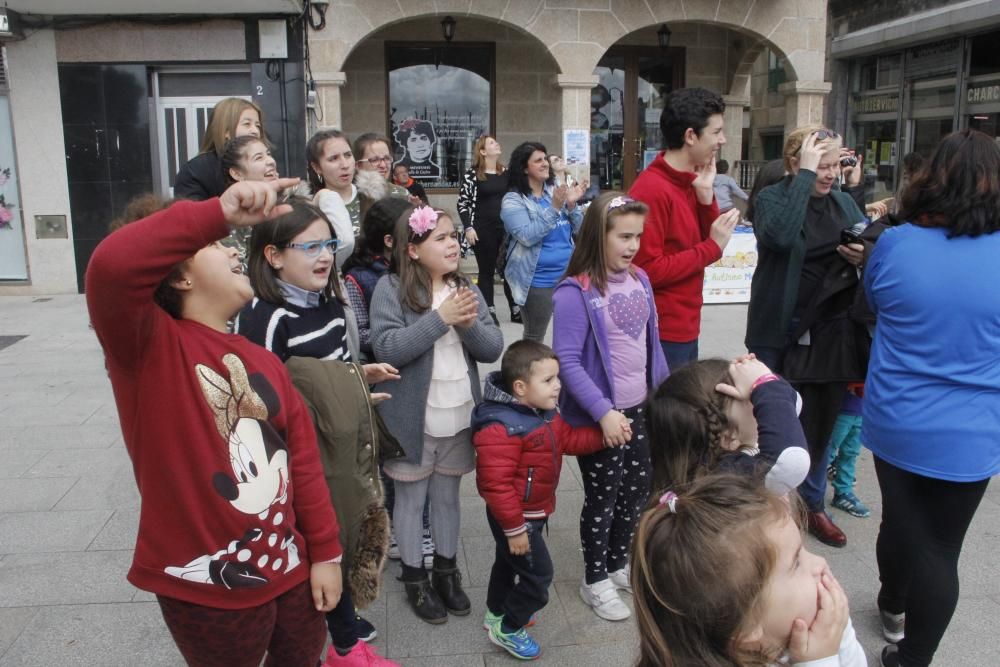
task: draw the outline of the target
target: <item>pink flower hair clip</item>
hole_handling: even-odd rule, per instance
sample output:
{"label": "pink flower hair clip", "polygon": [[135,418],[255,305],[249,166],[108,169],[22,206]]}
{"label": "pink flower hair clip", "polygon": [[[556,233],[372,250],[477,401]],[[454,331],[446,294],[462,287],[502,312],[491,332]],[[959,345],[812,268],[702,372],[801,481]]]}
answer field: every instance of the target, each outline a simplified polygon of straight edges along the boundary
{"label": "pink flower hair clip", "polygon": [[665,507],[673,514],[677,513],[676,505],[678,498],[677,494],[672,491],[668,491],[660,496],[658,504],[661,507]]}
{"label": "pink flower hair clip", "polygon": [[631,203],[635,200],[626,196],[617,196],[610,201],[607,208],[607,211],[610,212],[616,209]]}
{"label": "pink flower hair clip", "polygon": [[415,236],[422,236],[430,232],[437,226],[438,216],[437,212],[432,208],[428,206],[419,206],[410,215],[408,219],[408,224],[411,231]]}

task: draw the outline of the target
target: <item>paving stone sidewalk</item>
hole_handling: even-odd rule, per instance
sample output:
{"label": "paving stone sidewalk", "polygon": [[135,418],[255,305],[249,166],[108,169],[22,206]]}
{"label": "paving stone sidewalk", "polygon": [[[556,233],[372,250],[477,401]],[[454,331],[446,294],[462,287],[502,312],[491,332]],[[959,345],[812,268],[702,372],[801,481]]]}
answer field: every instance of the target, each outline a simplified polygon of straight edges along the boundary
{"label": "paving stone sidewalk", "polygon": [[[139,503],[96,338],[88,329],[83,296],[42,298],[0,297],[0,665],[183,665],[163,624],[153,596],[132,587],[125,579],[136,532]],[[363,614],[377,626],[379,651],[406,666],[446,667],[515,664],[515,660],[488,642],[481,626],[488,572],[494,548],[472,474],[463,480],[460,562],[473,606],[473,614],[436,627],[419,622],[407,608],[395,562],[387,566],[381,599]],[[583,498],[578,469],[572,460],[566,463],[548,541],[557,571],[549,605],[539,615],[535,635],[544,650],[538,664],[606,667],[630,664],[638,644],[633,622],[603,622],[584,606],[576,592],[583,571],[576,523]],[[961,564],[962,598],[936,662],[940,665],[1000,665],[1000,559],[1000,491],[993,484],[970,530]],[[837,551],[809,540],[809,546],[826,557],[849,595],[854,623],[874,665],[881,646],[874,597],[877,587],[875,546],[878,518],[855,519],[833,509],[834,517],[849,535],[849,547]],[[741,351],[745,306],[706,306],[701,354],[729,357]],[[859,464],[857,493],[879,515],[880,507],[870,454],[865,451]],[[503,324],[507,343],[520,336],[520,326]]]}

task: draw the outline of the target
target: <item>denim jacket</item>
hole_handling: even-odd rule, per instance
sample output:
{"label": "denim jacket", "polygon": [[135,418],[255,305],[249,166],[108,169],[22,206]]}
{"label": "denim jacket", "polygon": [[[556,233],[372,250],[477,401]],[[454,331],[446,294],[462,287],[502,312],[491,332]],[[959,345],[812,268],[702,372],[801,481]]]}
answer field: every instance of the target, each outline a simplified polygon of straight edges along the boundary
{"label": "denim jacket", "polygon": [[[544,206],[532,197],[511,191],[504,196],[501,206],[501,218],[506,232],[510,238],[504,275],[510,286],[515,304],[523,305],[532,282],[545,236],[556,227],[561,218],[568,219],[572,227],[572,233],[575,238],[583,222],[583,213],[579,205],[570,210],[565,207],[559,212],[549,206]],[[551,185],[546,185],[543,192],[551,198],[553,189]]]}

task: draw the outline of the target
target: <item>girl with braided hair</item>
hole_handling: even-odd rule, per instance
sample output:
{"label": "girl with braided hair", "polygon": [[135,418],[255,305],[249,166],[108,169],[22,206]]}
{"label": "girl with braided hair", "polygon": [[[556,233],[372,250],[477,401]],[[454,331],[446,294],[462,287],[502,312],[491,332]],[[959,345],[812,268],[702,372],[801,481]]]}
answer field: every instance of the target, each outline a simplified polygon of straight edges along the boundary
{"label": "girl with braided hair", "polygon": [[700,360],[680,368],[659,386],[648,402],[646,416],[653,476],[653,488],[669,488],[689,482],[711,472],[720,471],[759,476],[770,491],[782,495],[796,488],[808,471],[810,460],[805,438],[798,417],[800,400],[794,388],[749,353],[732,362],[721,359]]}

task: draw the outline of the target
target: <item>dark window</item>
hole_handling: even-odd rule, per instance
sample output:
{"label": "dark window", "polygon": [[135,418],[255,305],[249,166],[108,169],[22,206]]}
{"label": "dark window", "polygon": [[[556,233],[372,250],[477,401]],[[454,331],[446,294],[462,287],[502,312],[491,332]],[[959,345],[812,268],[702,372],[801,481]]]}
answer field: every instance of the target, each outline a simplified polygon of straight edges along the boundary
{"label": "dark window", "polygon": [[970,76],[975,76],[1000,73],[1000,50],[996,46],[1000,40],[1000,32],[993,32],[972,37],[970,69]]}
{"label": "dark window", "polygon": [[386,43],[386,58],[388,74],[388,131],[393,143],[395,163],[407,164],[412,178],[431,188],[456,188],[462,175],[471,165],[473,145],[481,134],[491,132],[493,117],[494,48],[492,44],[436,44]]}
{"label": "dark window", "polygon": [[786,82],[786,72],[784,67],[785,61],[774,52],[769,50],[768,53],[768,92],[776,92],[780,84]]}

